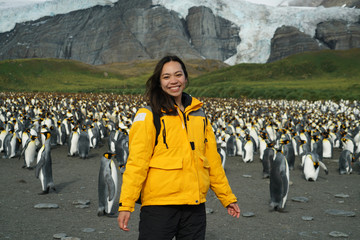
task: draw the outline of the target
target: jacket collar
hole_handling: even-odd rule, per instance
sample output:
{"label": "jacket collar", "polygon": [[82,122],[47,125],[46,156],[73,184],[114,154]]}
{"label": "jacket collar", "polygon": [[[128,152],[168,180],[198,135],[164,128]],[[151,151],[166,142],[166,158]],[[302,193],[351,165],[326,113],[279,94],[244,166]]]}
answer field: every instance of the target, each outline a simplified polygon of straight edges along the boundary
{"label": "jacket collar", "polygon": [[200,108],[203,104],[202,102],[195,98],[184,92],[182,94],[182,103],[184,107],[185,111],[184,112],[191,110],[196,110]]}

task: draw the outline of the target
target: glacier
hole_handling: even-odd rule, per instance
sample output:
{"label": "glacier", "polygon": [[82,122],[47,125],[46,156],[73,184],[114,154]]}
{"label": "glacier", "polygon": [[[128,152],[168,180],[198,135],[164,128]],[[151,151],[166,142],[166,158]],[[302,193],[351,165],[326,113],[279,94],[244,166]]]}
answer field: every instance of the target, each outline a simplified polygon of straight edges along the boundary
{"label": "glacier", "polygon": [[[189,8],[202,5],[212,9],[213,13],[233,22],[240,27],[239,37],[241,38],[241,42],[237,47],[237,53],[225,61],[227,64],[232,65],[242,63],[265,63],[270,56],[271,39],[276,29],[284,25],[295,27],[306,34],[314,36],[317,24],[324,21],[335,20],[344,20],[351,23],[358,22],[360,14],[360,9],[354,9],[343,7],[334,7],[330,8],[318,7],[293,7],[288,4],[292,1],[270,0],[180,0],[152,0],[154,5],[158,4],[175,11],[179,13],[181,17],[186,18]],[[16,23],[34,20],[36,20],[44,16],[52,16],[58,14],[62,14],[81,9],[85,9],[97,5],[111,5],[119,0],[89,0],[85,1],[81,0],[33,0],[33,4],[12,5],[16,7],[7,7],[6,1],[0,1],[0,32],[7,32],[14,28]],[[26,1],[17,1],[20,3]]]}

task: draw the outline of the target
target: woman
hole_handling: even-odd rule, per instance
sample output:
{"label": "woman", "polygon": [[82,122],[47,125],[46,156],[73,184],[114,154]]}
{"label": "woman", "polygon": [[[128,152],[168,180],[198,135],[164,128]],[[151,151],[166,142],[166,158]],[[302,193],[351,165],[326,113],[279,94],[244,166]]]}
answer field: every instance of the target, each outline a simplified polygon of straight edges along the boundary
{"label": "woman", "polygon": [[[139,109],[134,119],[129,136],[129,156],[123,178],[119,207],[118,223],[120,228],[125,231],[129,231],[128,224],[130,213],[134,211],[135,202],[141,196],[142,207],[141,208],[139,228],[139,239],[173,239],[174,235],[178,239],[205,239],[206,219],[205,205],[206,197],[209,187],[214,191],[221,202],[231,216],[239,218],[240,212],[236,197],[232,192],[221,164],[221,160],[217,150],[216,141],[211,125],[206,118],[200,101],[183,92],[188,82],[188,75],[184,63],[176,56],[166,56],[158,62],[152,75],[146,83],[147,90],[145,95],[150,106]],[[161,130],[157,137],[153,114],[160,116]]]}

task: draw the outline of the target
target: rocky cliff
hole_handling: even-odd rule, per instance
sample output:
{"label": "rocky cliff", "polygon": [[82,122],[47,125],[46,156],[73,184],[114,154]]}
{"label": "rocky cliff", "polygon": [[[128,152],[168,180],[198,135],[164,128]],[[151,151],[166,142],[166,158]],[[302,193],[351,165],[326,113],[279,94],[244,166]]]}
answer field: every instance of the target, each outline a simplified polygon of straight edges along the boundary
{"label": "rocky cliff", "polygon": [[[157,59],[167,54],[175,54],[186,59],[195,59],[206,58],[224,61],[237,54],[238,48],[241,41],[239,34],[241,30],[235,23],[218,16],[209,8],[202,6],[194,6],[189,9],[185,17],[177,12],[168,9],[161,5],[153,5],[151,0],[121,0],[110,6],[97,6],[90,8],[18,24],[13,30],[0,34],[0,60],[23,58],[59,58],[76,60],[96,65],[118,62],[126,62],[134,60]],[[337,50],[341,49],[360,48],[360,23],[350,23],[343,21],[329,21],[318,23],[315,36],[311,36],[304,33],[295,27],[283,26],[277,29],[271,39],[270,54],[262,61],[272,62],[297,53],[327,49]],[[315,4],[329,7],[344,4],[356,6],[360,0],[317,0]],[[241,37],[250,49],[257,43],[246,42],[246,34]],[[304,1],[293,1],[293,4],[304,4]],[[244,51],[244,55],[249,53]]]}
{"label": "rocky cliff", "polygon": [[351,8],[355,7],[356,8],[360,8],[360,0],[322,0],[319,6],[330,7],[341,6],[345,5],[347,7]]}
{"label": "rocky cliff", "polygon": [[271,53],[267,62],[272,62],[294,54],[309,51],[313,51],[325,49],[342,50],[356,48],[360,48],[360,23],[348,23],[344,21],[328,21],[317,24],[316,33],[314,37],[304,34],[294,27],[284,26],[277,29],[271,41]]}
{"label": "rocky cliff", "polygon": [[322,6],[326,8],[331,7],[338,7],[345,6],[349,8],[354,8],[352,7],[359,8],[360,8],[360,0],[293,0],[289,2],[289,6],[306,7],[317,7]]}
{"label": "rocky cliff", "polygon": [[214,15],[210,9],[203,7],[191,9],[187,19],[181,18],[177,13],[160,6],[153,6],[151,0],[125,0],[118,2],[112,6],[98,6],[51,17],[45,17],[35,21],[18,24],[12,31],[0,34],[0,59],[33,58],[60,58],[77,60],[91,64],[102,64],[135,60],[159,58],[166,54],[176,54],[184,58],[209,58],[223,61],[227,58],[236,53],[236,47],[240,42],[239,33],[240,29],[230,22]]}

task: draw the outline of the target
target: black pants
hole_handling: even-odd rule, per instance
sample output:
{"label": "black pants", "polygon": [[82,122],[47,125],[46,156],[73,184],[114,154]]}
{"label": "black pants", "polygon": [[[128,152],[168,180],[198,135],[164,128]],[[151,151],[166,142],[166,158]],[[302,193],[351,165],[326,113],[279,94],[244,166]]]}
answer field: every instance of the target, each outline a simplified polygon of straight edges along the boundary
{"label": "black pants", "polygon": [[201,240],[205,239],[206,223],[206,217],[205,204],[203,203],[199,205],[173,205],[151,206],[145,206],[141,208],[139,228],[139,240],[172,240],[175,235],[176,240]]}

